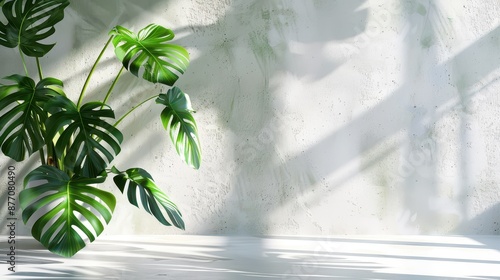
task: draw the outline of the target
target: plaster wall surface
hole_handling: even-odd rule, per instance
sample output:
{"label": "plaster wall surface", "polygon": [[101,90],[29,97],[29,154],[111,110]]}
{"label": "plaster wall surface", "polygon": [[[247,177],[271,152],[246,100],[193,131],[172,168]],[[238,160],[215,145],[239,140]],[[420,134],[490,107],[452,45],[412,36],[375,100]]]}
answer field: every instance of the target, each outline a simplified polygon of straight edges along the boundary
{"label": "plaster wall surface", "polygon": [[[186,223],[186,231],[164,227],[148,214],[130,205],[110,180],[103,188],[114,192],[118,200],[113,219],[103,234],[249,234],[304,235],[365,234],[495,234],[499,232],[500,190],[500,98],[500,16],[500,3],[495,0],[422,1],[326,0],[244,0],[176,0],[108,1],[88,0],[72,2],[52,41],[58,41],[55,49],[42,59],[45,75],[57,77],[65,82],[65,92],[76,100],[87,74],[114,26],[121,25],[136,31],[152,22],[168,27],[176,33],[175,43],[186,47],[191,55],[191,65],[177,83],[191,98],[200,132],[203,156],[201,170],[191,170],[178,158],[160,122],[161,107],[152,103],[137,110],[120,127],[125,137],[121,152],[113,162],[118,168],[141,167],[149,171],[156,181],[180,208]],[[127,73],[116,86],[111,104],[118,117],[142,100],[169,88],[149,84]],[[120,67],[110,48],[93,78],[86,101],[102,98]],[[23,72],[19,57],[15,50],[0,48],[1,76]],[[6,168],[13,164],[18,172],[18,189],[24,175],[38,165],[35,161],[16,163],[1,156],[0,175],[5,184]],[[6,190],[1,188],[0,217],[6,217]],[[29,235],[29,228],[21,227],[17,234]],[[28,61],[30,73],[36,73],[35,64]]]}

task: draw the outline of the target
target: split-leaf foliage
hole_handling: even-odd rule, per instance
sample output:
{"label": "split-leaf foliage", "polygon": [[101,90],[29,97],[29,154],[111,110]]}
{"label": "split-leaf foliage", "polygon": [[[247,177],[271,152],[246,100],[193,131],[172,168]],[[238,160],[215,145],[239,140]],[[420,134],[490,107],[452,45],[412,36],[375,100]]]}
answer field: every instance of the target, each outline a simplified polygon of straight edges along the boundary
{"label": "split-leaf foliage", "polygon": [[[63,82],[54,77],[43,77],[40,59],[50,52],[56,43],[49,43],[52,35],[56,32],[55,25],[63,20],[65,10],[70,4],[69,0],[6,0],[0,2],[5,21],[0,23],[0,45],[18,50],[26,73],[9,75],[0,86],[0,146],[4,155],[18,162],[38,155],[41,164],[25,176],[22,190],[19,195],[23,222],[31,226],[32,236],[53,253],[70,258],[102,233],[106,224],[110,222],[116,205],[115,195],[101,188],[112,181],[120,192],[126,196],[130,203],[143,209],[165,225],[185,229],[185,224],[178,208],[154,181],[152,176],[142,168],[131,167],[121,172],[114,164],[113,159],[120,153],[123,135],[118,126],[124,118],[141,105],[153,99],[159,104],[160,119],[180,157],[190,166],[196,169],[200,168],[201,152],[198,131],[189,96],[174,84],[189,66],[189,54],[184,48],[171,42],[174,38],[174,31],[152,23],[136,33],[118,25],[109,32],[110,37],[101,54],[112,45],[118,61],[132,74],[151,83],[159,83],[170,88],[164,93],[157,93],[134,106],[117,121],[115,114],[108,101],[115,83],[101,100],[82,102],[91,76],[100,60],[100,55],[89,73],[78,99],[74,101],[64,91]],[[28,74],[26,59],[36,59],[38,74],[35,78]],[[113,175],[113,180],[106,180],[109,173]],[[115,81],[120,77],[120,70]]]}

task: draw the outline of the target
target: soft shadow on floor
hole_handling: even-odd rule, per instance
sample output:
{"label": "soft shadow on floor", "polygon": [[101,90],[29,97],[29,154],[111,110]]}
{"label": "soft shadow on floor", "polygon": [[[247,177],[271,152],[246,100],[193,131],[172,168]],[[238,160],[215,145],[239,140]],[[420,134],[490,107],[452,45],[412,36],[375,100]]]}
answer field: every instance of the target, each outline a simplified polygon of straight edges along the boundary
{"label": "soft shadow on floor", "polygon": [[18,239],[16,273],[10,273],[2,262],[1,279],[395,279],[427,279],[431,280],[446,279],[500,279],[500,252],[496,249],[500,243],[500,237],[480,237],[489,239],[487,244],[496,245],[492,248],[470,237],[393,236],[353,237],[348,236],[324,238],[312,237],[252,237],[220,236],[125,236],[123,237],[105,237],[98,240],[72,258],[68,259],[56,256],[45,250],[35,241],[29,238]]}

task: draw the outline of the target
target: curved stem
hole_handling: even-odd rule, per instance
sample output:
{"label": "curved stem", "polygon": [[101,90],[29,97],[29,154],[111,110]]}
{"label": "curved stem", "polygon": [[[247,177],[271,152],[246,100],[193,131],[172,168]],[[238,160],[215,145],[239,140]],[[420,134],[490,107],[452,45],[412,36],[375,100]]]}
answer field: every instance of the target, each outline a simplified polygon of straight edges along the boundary
{"label": "curved stem", "polygon": [[43,78],[43,73],[40,62],[39,57],[36,57],[36,61],[39,77],[39,79],[42,80]]}
{"label": "curved stem", "polygon": [[137,105],[133,107],[117,121],[117,122],[112,126],[117,127],[119,123],[120,123],[131,113],[139,107],[145,103],[149,101],[154,98],[157,98],[158,96],[159,95],[155,95],[148,98]]}
{"label": "curved stem", "polygon": [[125,68],[123,67],[122,66],[119,72],[111,85],[111,86],[106,95],[103,101],[103,105],[101,106],[101,110],[104,106],[104,104],[106,104],[116,84],[119,79]]}
{"label": "curved stem", "polygon": [[18,47],[22,62],[26,76],[29,77],[29,73],[27,67],[24,55],[20,47],[20,44],[19,47]]}
{"label": "curved stem", "polygon": [[105,51],[111,42],[113,37],[114,36],[110,36],[110,37],[103,48],[99,55],[90,71],[84,84],[78,100],[77,107],[79,108],[83,99],[83,97],[88,86],[90,80],[97,66],[97,65],[105,52]]}

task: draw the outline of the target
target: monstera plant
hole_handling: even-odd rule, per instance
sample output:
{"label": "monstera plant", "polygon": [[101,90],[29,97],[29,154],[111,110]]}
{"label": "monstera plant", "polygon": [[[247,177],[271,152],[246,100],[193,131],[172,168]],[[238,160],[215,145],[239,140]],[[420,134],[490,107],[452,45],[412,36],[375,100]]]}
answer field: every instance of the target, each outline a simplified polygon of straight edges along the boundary
{"label": "monstera plant", "polygon": [[[147,211],[163,224],[184,229],[184,223],[179,209],[157,185],[150,174],[137,166],[121,170],[112,161],[120,151],[123,135],[118,128],[121,121],[141,105],[154,100],[162,107],[160,118],[174,145],[177,152],[188,165],[196,169],[200,166],[201,155],[196,124],[188,95],[173,85],[180,75],[184,73],[189,63],[189,54],[183,47],[169,43],[174,37],[173,31],[152,23],[136,33],[118,25],[109,32],[110,37],[89,73],[81,92],[75,94],[75,102],[63,91],[63,82],[53,77],[44,77],[40,60],[53,48],[54,44],[47,44],[55,30],[55,25],[63,19],[65,8],[70,4],[68,0],[6,0],[1,2],[4,19],[0,24],[0,44],[8,48],[17,48],[24,68],[24,74],[14,74],[4,78],[5,82],[0,85],[0,144],[3,154],[19,162],[33,156],[39,156],[41,165],[28,173],[24,179],[24,187],[19,196],[23,221],[31,226],[32,236],[52,252],[67,257],[72,256],[103,232],[105,223],[110,223],[116,202],[115,195],[101,189],[109,180],[134,205]],[[157,93],[132,107],[121,118],[116,118],[108,102],[123,69],[152,83],[159,83],[169,87],[167,93]],[[94,71],[108,46],[113,46],[117,58],[123,65],[106,94],[99,100],[84,103],[83,98]],[[38,71],[35,76],[31,76],[26,65],[26,59],[35,59]],[[106,180],[109,173],[113,179]]]}

